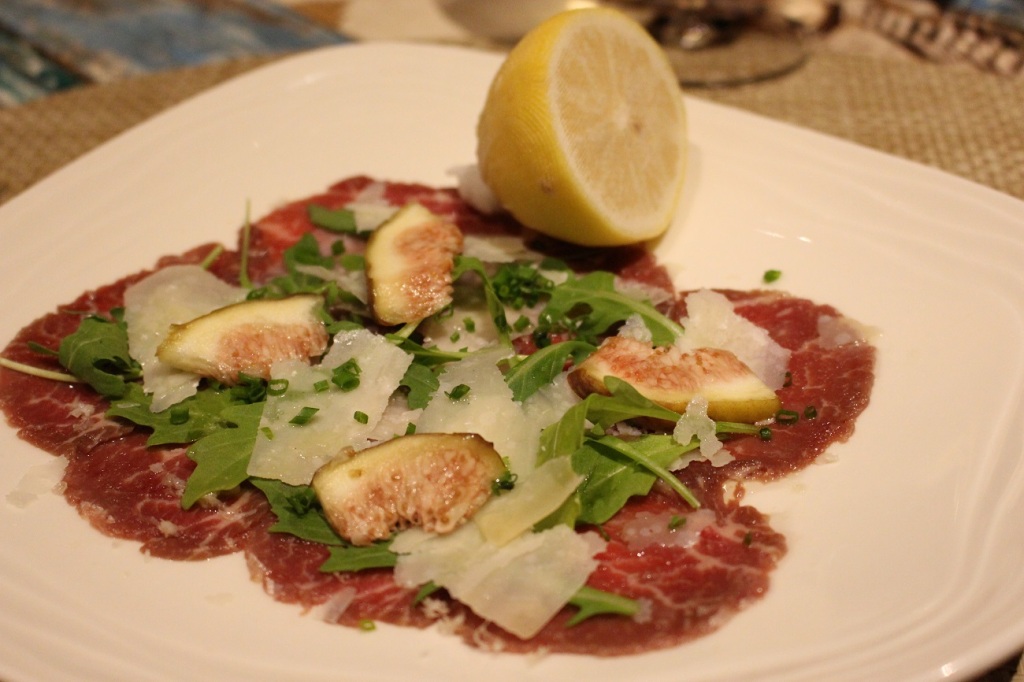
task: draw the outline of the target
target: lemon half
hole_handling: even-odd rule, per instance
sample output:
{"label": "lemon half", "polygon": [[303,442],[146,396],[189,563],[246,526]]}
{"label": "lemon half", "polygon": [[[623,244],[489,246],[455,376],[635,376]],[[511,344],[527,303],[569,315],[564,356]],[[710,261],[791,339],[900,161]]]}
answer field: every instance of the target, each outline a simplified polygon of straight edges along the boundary
{"label": "lemon half", "polygon": [[612,246],[646,241],[662,234],[670,223],[678,203],[686,168],[686,118],[682,95],[674,73],[662,49],[641,26],[621,12],[603,7],[566,11],[533,28],[510,52],[492,83],[478,123],[477,160],[483,179],[507,210],[527,227],[568,242],[590,246]]}

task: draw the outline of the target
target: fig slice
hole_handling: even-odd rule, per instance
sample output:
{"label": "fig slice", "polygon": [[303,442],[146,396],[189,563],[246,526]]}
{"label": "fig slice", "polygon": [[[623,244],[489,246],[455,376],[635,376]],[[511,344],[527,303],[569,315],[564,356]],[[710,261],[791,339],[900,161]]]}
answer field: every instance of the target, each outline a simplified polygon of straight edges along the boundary
{"label": "fig slice", "polygon": [[471,517],[490,498],[493,483],[505,473],[506,469],[501,457],[489,442],[475,434],[414,434],[393,439],[359,452],[350,458],[339,457],[321,467],[314,476],[311,484],[319,499],[329,523],[344,538],[355,545],[366,545],[389,537],[396,529],[417,526],[429,532],[441,534],[451,532]]}
{"label": "fig slice", "polygon": [[683,413],[692,398],[699,395],[707,400],[709,417],[717,421],[752,423],[773,417],[781,407],[780,399],[753,371],[730,351],[712,348],[702,348],[685,353],[674,347],[654,347],[649,343],[630,338],[617,336],[608,338],[599,348],[569,374],[569,383],[580,397],[593,393],[609,394],[604,381],[606,376],[614,376],[627,382],[648,399],[666,408]]}
{"label": "fig slice", "polygon": [[453,291],[452,276],[455,255],[462,251],[463,235],[456,225],[434,214],[420,204],[407,204],[373,232],[367,244],[365,258],[371,306],[375,318],[383,325],[397,325],[420,321],[442,310],[451,303]]}
{"label": "fig slice", "polygon": [[181,325],[174,325],[157,350],[157,358],[174,368],[213,378],[227,384],[236,384],[240,373],[269,380],[271,365],[282,360],[308,360],[324,354],[329,336],[318,313],[323,299],[314,295],[296,295],[288,298],[245,301],[220,308]]}

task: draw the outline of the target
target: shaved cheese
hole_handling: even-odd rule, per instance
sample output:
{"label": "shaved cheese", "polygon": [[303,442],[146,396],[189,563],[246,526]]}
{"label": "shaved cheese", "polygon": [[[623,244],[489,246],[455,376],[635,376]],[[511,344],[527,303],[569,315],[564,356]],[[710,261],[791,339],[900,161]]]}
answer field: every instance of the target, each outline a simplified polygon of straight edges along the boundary
{"label": "shaved cheese", "polygon": [[457,283],[454,289],[454,303],[450,313],[432,316],[421,323],[419,330],[423,336],[423,344],[428,347],[435,346],[444,351],[458,351],[463,350],[474,351],[498,344],[498,331],[487,305],[482,289],[479,285],[471,286]]}
{"label": "shaved cheese", "polygon": [[157,359],[156,351],[174,324],[183,324],[217,309],[245,300],[244,289],[227,284],[206,270],[196,265],[177,265],[164,268],[127,288],[124,299],[130,355],[142,365],[143,389],[152,395],[152,411],[159,412],[195,394],[200,377],[193,373],[175,369]]}
{"label": "shaved cheese", "polygon": [[[359,450],[369,446],[369,437],[377,425],[413,358],[382,337],[364,329],[337,334],[330,350],[319,365],[311,367],[296,361],[277,363],[272,370],[272,379],[288,381],[287,391],[281,396],[268,396],[260,424],[260,429],[247,472],[250,476],[277,479],[293,485],[308,484],[317,469],[345,449]],[[333,370],[351,359],[355,359],[361,370],[359,386],[345,393],[330,383],[329,390],[319,391],[314,387],[320,382],[331,381]],[[317,411],[306,424],[295,424],[290,422],[305,408],[312,408]],[[365,421],[355,419],[357,411],[367,416]]]}
{"label": "shaved cheese", "polygon": [[715,422],[707,416],[708,400],[702,396],[695,396],[688,404],[686,409],[674,428],[673,437],[680,444],[689,444],[696,435],[699,442],[699,449],[685,454],[676,462],[669,466],[669,470],[674,471],[684,468],[694,461],[705,460],[710,461],[714,467],[723,466],[736,458],[724,448],[717,436]]}
{"label": "shaved cheese", "polygon": [[[449,365],[440,377],[440,387],[417,421],[417,433],[475,433],[488,440],[503,457],[508,459],[512,472],[531,469],[539,441],[539,430],[531,428],[522,407],[514,401],[497,363],[509,356],[510,350],[500,348],[481,352]],[[463,397],[456,400],[445,395],[460,385],[469,386],[469,392]]]}
{"label": "shaved cheese", "polygon": [[455,532],[444,536],[432,536],[418,530],[407,531],[396,538],[390,548],[399,554],[394,575],[398,585],[412,588],[432,581],[483,618],[524,639],[533,638],[584,584],[598,564],[595,558],[607,544],[594,533],[578,534],[564,524],[538,533],[526,533],[500,548],[486,541],[474,524],[467,524]]}
{"label": "shaved cheese", "polygon": [[527,476],[518,478],[513,490],[491,500],[475,514],[472,520],[476,524],[487,541],[499,546],[506,544],[514,538],[528,531],[537,523],[558,509],[585,478],[574,471],[569,457],[559,457],[543,463]]}
{"label": "shaved cheese", "polygon": [[651,331],[646,325],[643,318],[638,314],[634,313],[628,317],[618,331],[617,335],[648,343],[652,343],[653,335]]}
{"label": "shaved cheese", "polygon": [[487,214],[497,213],[501,208],[500,201],[483,179],[479,167],[475,164],[453,167],[449,170],[450,174],[456,177],[458,185],[457,189],[462,199],[482,213]]}
{"label": "shaved cheese", "polygon": [[540,261],[545,257],[541,253],[528,248],[520,237],[508,235],[464,235],[463,255],[477,258],[486,263],[509,263],[519,261]]}
{"label": "shaved cheese", "polygon": [[364,271],[351,271],[341,267],[330,269],[323,266],[297,264],[295,270],[301,273],[311,275],[325,281],[332,281],[338,284],[341,289],[353,295],[356,299],[365,304],[368,299],[368,288]]}
{"label": "shaved cheese", "polygon": [[376,230],[379,226],[388,220],[399,210],[393,206],[385,204],[379,204],[364,202],[354,202],[347,205],[346,209],[352,211],[357,231],[362,232],[368,232]]}
{"label": "shaved cheese", "polygon": [[685,353],[701,348],[717,348],[730,351],[753,371],[771,390],[777,390],[783,386],[791,352],[772,340],[767,331],[737,314],[732,303],[723,294],[706,289],[691,293],[686,298],[688,316],[680,321],[686,331],[677,341],[676,346]]}

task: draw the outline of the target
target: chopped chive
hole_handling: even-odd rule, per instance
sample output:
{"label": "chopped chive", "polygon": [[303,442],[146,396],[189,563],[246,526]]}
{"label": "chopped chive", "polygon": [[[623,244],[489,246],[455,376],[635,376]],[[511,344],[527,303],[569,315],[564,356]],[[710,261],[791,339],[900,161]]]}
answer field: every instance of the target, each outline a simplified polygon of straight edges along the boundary
{"label": "chopped chive", "polygon": [[289,421],[289,423],[300,426],[308,424],[313,417],[320,409],[307,406],[302,408],[298,414]]}
{"label": "chopped chive", "polygon": [[686,516],[678,515],[673,515],[669,521],[668,526],[668,530],[675,530],[685,524],[687,520]]}
{"label": "chopped chive", "polygon": [[758,432],[758,437],[763,441],[770,441],[772,438],[772,430],[768,427],[762,427]]}
{"label": "chopped chive", "polygon": [[455,331],[450,335],[449,340],[454,343],[460,340],[460,333],[457,331]]}
{"label": "chopped chive", "polygon": [[792,410],[779,410],[776,414],[775,419],[777,423],[788,425],[795,424],[799,419],[799,413]]}
{"label": "chopped chive", "polygon": [[330,382],[327,380],[321,380],[314,383],[313,388],[315,392],[320,393],[327,391],[330,387]]}
{"label": "chopped chive", "polygon": [[360,411],[356,411],[353,416],[356,421],[361,424],[368,424],[369,419],[368,415],[364,412]]}
{"label": "chopped chive", "polygon": [[512,326],[515,331],[520,332],[527,328],[530,324],[530,320],[524,315],[520,315],[515,321]]}
{"label": "chopped chive", "polygon": [[806,419],[814,419],[818,416],[817,411],[815,406],[809,404],[805,409],[802,416]]}
{"label": "chopped chive", "polygon": [[289,387],[289,383],[287,379],[275,379],[268,382],[267,391],[268,395],[276,397],[284,395]]}
{"label": "chopped chive", "polygon": [[353,390],[359,386],[360,382],[359,376],[361,373],[361,368],[356,360],[353,358],[334,369],[331,381],[343,391],[347,392]]}
{"label": "chopped chive", "polygon": [[475,333],[475,320],[469,317],[463,319],[463,324],[466,331],[470,333]]}
{"label": "chopped chive", "polygon": [[405,431],[405,435],[413,435],[416,431],[416,424],[412,422],[408,423]]}
{"label": "chopped chive", "polygon": [[450,392],[446,392],[446,395],[452,400],[458,400],[466,396],[470,391],[470,387],[465,384],[459,384],[453,388]]}
{"label": "chopped chive", "polygon": [[361,619],[359,622],[359,630],[367,632],[374,631],[376,627],[374,621],[367,619]]}
{"label": "chopped chive", "polygon": [[260,432],[269,440],[274,440],[274,435],[273,430],[269,427],[265,426],[260,429]]}
{"label": "chopped chive", "polygon": [[763,281],[766,283],[772,283],[776,281],[781,277],[782,273],[780,270],[775,269],[771,269],[764,272],[763,277]]}

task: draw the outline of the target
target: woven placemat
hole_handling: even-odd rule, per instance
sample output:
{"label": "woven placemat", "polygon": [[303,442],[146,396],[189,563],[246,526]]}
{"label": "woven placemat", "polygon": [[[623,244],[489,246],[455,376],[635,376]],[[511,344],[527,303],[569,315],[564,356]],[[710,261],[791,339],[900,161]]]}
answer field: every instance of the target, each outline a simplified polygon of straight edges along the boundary
{"label": "woven placemat", "polygon": [[[719,90],[691,90],[691,94],[811,128],[935,167],[1024,199],[1024,90],[1018,82],[959,68],[842,54],[817,53],[798,71],[773,81]],[[148,117],[203,90],[275,58],[251,58],[133,78],[101,86],[88,86],[0,112],[0,203],[6,201],[71,160]]]}

